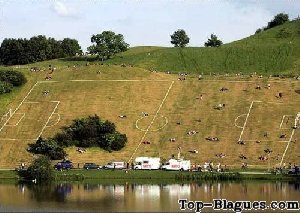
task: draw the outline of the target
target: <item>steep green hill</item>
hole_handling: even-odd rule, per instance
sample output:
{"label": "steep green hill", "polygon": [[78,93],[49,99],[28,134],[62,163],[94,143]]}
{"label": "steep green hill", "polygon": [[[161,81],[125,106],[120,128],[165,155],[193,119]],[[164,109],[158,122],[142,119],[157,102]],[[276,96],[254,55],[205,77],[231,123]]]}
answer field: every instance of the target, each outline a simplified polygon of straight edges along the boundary
{"label": "steep green hill", "polygon": [[255,72],[263,74],[290,74],[295,75],[300,72],[300,20],[290,22],[285,24],[254,35],[247,38],[224,45],[218,48],[191,47],[183,48],[149,47],[134,47],[106,62],[112,64],[132,64],[139,67],[149,69],[154,69],[160,71],[171,71],[178,72],[183,71],[193,73],[202,73],[206,74],[215,73],[251,73]]}

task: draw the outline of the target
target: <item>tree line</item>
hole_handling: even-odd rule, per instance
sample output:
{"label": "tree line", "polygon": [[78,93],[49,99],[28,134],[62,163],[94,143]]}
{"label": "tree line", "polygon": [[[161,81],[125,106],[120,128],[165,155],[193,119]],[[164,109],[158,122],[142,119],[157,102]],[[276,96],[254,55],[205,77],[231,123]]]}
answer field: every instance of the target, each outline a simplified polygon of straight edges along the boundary
{"label": "tree line", "polygon": [[64,38],[63,40],[56,40],[50,37],[48,38],[43,35],[40,35],[29,38],[31,39],[26,39],[18,38],[20,39],[9,38],[5,38],[2,42],[0,48],[0,63],[4,65],[8,65],[25,64],[31,63],[58,58],[74,56],[77,54],[81,54],[82,52],[81,48],[77,40],[68,38]]}
{"label": "tree line", "polygon": [[37,140],[35,144],[30,144],[28,150],[30,152],[37,154],[42,154],[48,156],[50,159],[55,160],[64,159],[66,156],[66,152],[62,149],[70,146],[83,147],[81,148],[90,147],[99,147],[109,152],[121,150],[127,142],[127,136],[118,132],[114,123],[107,121],[102,121],[98,115],[94,115],[85,118],[75,119],[70,126],[63,127],[61,132],[57,133],[53,138],[46,139],[40,138]]}

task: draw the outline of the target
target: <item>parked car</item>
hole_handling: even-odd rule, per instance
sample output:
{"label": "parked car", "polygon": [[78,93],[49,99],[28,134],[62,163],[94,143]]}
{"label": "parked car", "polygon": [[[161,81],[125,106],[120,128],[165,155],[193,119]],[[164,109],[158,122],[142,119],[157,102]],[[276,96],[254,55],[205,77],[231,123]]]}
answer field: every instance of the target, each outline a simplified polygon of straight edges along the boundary
{"label": "parked car", "polygon": [[94,163],[85,163],[83,167],[83,168],[88,170],[91,169],[98,169],[98,170],[102,168],[102,167]]}
{"label": "parked car", "polygon": [[54,167],[55,169],[60,170],[66,169],[68,170],[73,168],[73,165],[71,161],[69,160],[63,160],[65,161],[58,162]]}

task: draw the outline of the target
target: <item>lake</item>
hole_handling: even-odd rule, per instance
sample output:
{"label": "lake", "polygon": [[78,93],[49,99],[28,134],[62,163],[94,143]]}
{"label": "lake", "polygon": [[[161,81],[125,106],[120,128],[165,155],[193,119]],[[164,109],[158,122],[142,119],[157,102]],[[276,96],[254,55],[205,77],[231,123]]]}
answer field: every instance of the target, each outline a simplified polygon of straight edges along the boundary
{"label": "lake", "polygon": [[[270,201],[291,200],[300,202],[300,182],[275,182],[253,181],[244,181],[240,182],[209,182],[178,184],[136,184],[130,183],[114,184],[92,183],[58,183],[47,186],[1,183],[0,186],[0,211],[124,211],[157,211],[180,211],[180,206],[177,199],[187,199],[187,201],[196,201],[213,202],[213,199],[225,199],[233,201],[247,200],[252,201],[265,200],[269,205]],[[204,212],[210,209],[203,209]],[[194,210],[188,212],[196,212]]]}

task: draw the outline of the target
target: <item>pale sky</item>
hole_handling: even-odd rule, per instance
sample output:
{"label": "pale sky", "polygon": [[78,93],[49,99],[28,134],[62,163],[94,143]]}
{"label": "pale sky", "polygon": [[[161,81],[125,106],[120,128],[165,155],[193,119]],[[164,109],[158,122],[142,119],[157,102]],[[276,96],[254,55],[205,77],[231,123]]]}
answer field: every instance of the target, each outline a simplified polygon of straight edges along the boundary
{"label": "pale sky", "polygon": [[33,36],[41,34],[58,39],[67,37],[77,39],[84,50],[91,45],[90,40],[91,35],[99,33],[105,30],[111,30],[117,33],[123,34],[126,42],[133,46],[171,46],[170,41],[170,36],[176,29],[184,29],[190,37],[190,42],[188,46],[202,46],[211,33],[215,33],[222,41],[226,43],[246,37],[253,34],[257,28],[264,26],[277,14],[281,12],[288,13],[291,19],[298,17],[300,10],[300,0],[0,0],[0,42],[5,38],[29,38]]}

